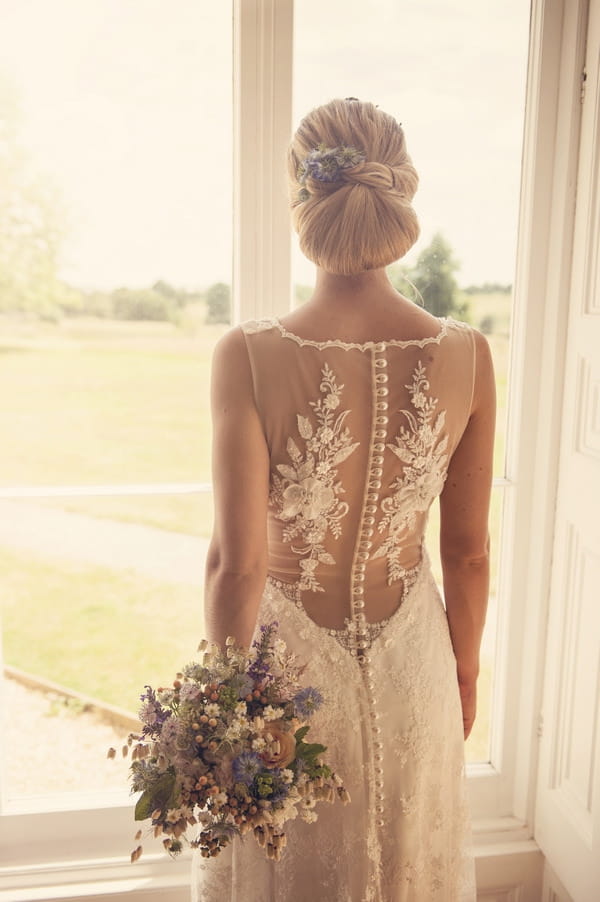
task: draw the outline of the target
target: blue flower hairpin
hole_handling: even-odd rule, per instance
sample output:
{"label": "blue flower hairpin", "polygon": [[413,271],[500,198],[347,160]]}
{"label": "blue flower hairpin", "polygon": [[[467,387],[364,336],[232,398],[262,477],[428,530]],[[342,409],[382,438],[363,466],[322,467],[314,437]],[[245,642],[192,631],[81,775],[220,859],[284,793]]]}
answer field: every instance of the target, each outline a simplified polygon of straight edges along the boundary
{"label": "blue flower hairpin", "polygon": [[[334,182],[340,180],[342,171],[352,168],[366,160],[366,154],[350,146],[342,145],[332,148],[328,148],[323,143],[314,148],[309,154],[299,165],[297,177],[300,185],[304,186],[309,177],[323,182]],[[300,200],[308,199],[309,193],[304,187],[300,194]]]}

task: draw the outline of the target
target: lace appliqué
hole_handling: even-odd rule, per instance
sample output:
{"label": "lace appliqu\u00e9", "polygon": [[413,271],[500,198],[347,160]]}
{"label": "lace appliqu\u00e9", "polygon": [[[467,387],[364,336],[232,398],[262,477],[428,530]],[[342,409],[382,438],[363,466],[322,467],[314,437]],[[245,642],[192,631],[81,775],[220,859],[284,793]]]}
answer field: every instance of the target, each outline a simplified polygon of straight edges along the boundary
{"label": "lace appliqu\u00e9", "polygon": [[409,391],[413,410],[405,409],[401,411],[407,421],[407,425],[401,427],[394,443],[387,443],[387,447],[405,464],[402,475],[395,478],[391,485],[393,493],[381,502],[382,517],[378,525],[379,532],[389,531],[387,537],[374,554],[373,558],[387,555],[388,585],[411,574],[401,566],[402,536],[414,528],[417,514],[428,510],[432,502],[442,490],[446,476],[448,435],[443,435],[446,412],[442,411],[436,414],[438,400],[425,394],[430,388],[425,368],[419,360],[413,374],[412,382],[405,386]]}
{"label": "lace appliqu\u00e9", "polygon": [[316,576],[318,564],[335,565],[335,559],[325,548],[323,543],[328,531],[336,538],[341,534],[340,521],[348,512],[348,504],[338,498],[344,491],[341,482],[337,481],[337,466],[349,457],[358,446],[359,442],[353,442],[349,431],[343,424],[350,410],[339,410],[343,385],[337,385],[334,374],[329,366],[324,364],[320,386],[322,397],[309,403],[314,412],[314,422],[307,416],[297,415],[298,431],[306,446],[303,454],[293,437],[288,438],[287,449],[291,464],[277,464],[271,480],[270,503],[276,512],[275,516],[287,524],[282,532],[284,540],[290,542],[298,538],[302,544],[291,545],[291,550],[304,558],[299,562],[301,574],[298,586],[300,590],[324,591]]}
{"label": "lace appliqu\u00e9", "polygon": [[277,320],[272,317],[267,317],[257,320],[249,320],[242,324],[243,331],[247,334],[254,334],[272,329],[277,325]]}

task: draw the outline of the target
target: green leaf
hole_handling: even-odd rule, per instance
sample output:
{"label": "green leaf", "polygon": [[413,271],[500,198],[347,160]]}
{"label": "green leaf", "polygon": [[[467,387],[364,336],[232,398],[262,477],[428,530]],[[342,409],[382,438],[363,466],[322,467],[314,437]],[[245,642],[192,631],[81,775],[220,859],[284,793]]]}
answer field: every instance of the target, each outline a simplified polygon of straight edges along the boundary
{"label": "green leaf", "polygon": [[304,738],[310,729],[309,725],[305,725],[297,730],[294,735],[297,743],[301,743]]}
{"label": "green leaf", "polygon": [[148,819],[150,815],[154,809],[152,806],[152,797],[149,790],[145,790],[139,798],[135,807],[135,819],[136,821]]}
{"label": "green leaf", "polygon": [[176,795],[175,786],[175,774],[167,772],[160,777],[154,784],[154,785],[143,792],[135,806],[135,820],[144,820],[149,818],[154,810],[158,808],[164,810],[168,808]]}

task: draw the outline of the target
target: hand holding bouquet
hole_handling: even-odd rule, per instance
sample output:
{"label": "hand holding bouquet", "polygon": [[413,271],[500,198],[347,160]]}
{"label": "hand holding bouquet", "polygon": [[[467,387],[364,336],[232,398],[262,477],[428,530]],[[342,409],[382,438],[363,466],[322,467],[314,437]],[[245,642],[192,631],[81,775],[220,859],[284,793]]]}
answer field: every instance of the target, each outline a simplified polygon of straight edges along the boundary
{"label": "hand holding bouquet", "polygon": [[[277,634],[277,623],[264,626],[249,652],[240,649],[228,638],[225,651],[202,642],[203,662],[188,664],[173,682],[173,688],[153,690],[149,685],[142,696],[141,733],[129,735],[128,746],[132,746],[131,783],[133,792],[142,791],[135,809],[135,820],[151,819],[154,836],[164,835],[163,845],[172,856],[181,852],[188,827],[198,824],[201,830],[190,843],[206,857],[216,856],[235,836],[252,835],[270,859],[279,860],[286,841],[284,827],[287,821],[299,816],[308,822],[316,820],[315,804],[319,801],[350,800],[341,780],[319,757],[327,750],[322,744],[305,742],[309,727],[306,722],[323,702],[318,689],[301,686],[302,669]],[[132,860],[138,859],[143,850],[139,845],[132,854]]]}

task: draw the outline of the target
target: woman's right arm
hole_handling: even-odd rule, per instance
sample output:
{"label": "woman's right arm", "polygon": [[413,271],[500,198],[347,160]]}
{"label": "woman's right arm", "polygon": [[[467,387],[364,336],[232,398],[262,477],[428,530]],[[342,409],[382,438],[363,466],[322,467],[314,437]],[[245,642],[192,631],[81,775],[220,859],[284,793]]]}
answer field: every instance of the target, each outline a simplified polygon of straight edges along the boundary
{"label": "woman's right arm", "polygon": [[470,732],[476,715],[476,683],[479,672],[479,653],[487,606],[489,586],[489,545],[488,520],[493,464],[493,446],[495,423],[495,381],[489,345],[483,335],[475,331],[475,375],[473,399],[469,421],[449,465],[445,486],[440,498],[441,520],[440,544],[445,602],[451,638],[457,665],[457,674],[462,705],[465,740]]}

